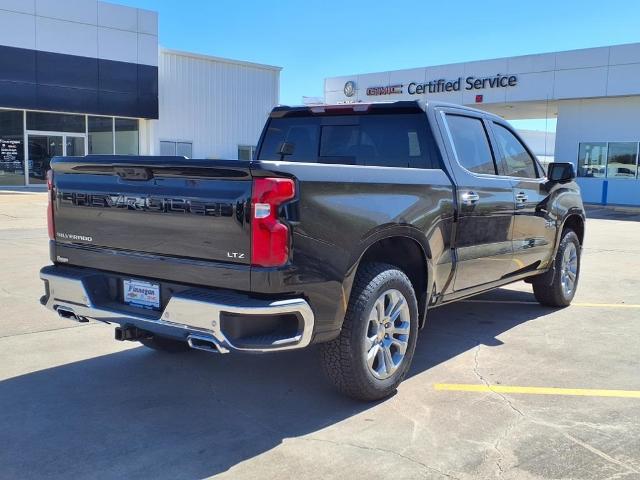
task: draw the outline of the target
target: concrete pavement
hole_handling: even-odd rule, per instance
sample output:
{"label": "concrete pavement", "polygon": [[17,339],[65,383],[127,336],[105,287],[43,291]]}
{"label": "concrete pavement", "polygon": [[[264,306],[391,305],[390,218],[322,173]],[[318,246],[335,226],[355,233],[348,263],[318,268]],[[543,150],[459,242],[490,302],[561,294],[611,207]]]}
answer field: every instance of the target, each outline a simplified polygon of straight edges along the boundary
{"label": "concrete pavement", "polygon": [[156,353],[131,343],[113,342],[113,328],[97,324],[79,325],[59,320],[37,304],[42,288],[36,272],[49,260],[44,222],[44,194],[0,194],[0,263],[3,275],[0,295],[0,478],[203,478],[216,475],[233,479],[296,478],[447,478],[566,479],[640,478],[640,399],[436,390],[437,384],[527,386],[640,391],[640,223],[628,215],[618,216],[600,212],[589,223],[576,305],[560,311],[536,305],[528,285],[520,283],[468,301],[430,311],[427,329],[421,332],[411,374],[394,397],[376,404],[359,404],[333,393],[318,372],[316,350],[268,355],[211,355],[201,352],[173,355]]}

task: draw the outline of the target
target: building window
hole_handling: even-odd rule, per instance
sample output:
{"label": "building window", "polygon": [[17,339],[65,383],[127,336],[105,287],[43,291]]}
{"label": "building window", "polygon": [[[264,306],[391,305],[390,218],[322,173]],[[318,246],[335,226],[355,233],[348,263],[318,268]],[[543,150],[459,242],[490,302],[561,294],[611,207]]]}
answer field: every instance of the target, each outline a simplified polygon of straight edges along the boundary
{"label": "building window", "polygon": [[24,111],[0,110],[0,185],[5,186],[13,186],[24,185],[25,181],[24,162]]}
{"label": "building window", "polygon": [[180,156],[188,158],[192,158],[192,142],[165,141],[160,141],[160,156]]}
{"label": "building window", "polygon": [[114,119],[111,117],[98,117],[88,116],[88,150],[89,154],[114,154]]}
{"label": "building window", "polygon": [[175,156],[176,154],[176,142],[166,141],[160,141],[160,155],[163,156]]}
{"label": "building window", "polygon": [[135,119],[115,118],[115,151],[116,155],[139,155],[139,121]]}
{"label": "building window", "polygon": [[57,132],[80,133],[85,134],[86,130],[85,115],[62,114],[39,112],[27,112],[27,130],[45,132]]}
{"label": "building window", "polygon": [[177,142],[176,147],[176,154],[179,156],[183,156],[187,158],[192,158],[192,143],[188,142]]}
{"label": "building window", "polygon": [[626,178],[635,179],[638,175],[638,142],[595,142],[591,143],[579,143],[578,170],[578,175],[582,177],[605,178]]}
{"label": "building window", "polygon": [[580,143],[579,146],[578,171],[578,175],[582,177],[606,177],[607,142],[597,142],[595,143]]}
{"label": "building window", "polygon": [[607,176],[619,178],[636,178],[638,169],[638,143],[634,142],[610,142],[608,145],[607,168]]}
{"label": "building window", "polygon": [[249,161],[253,159],[254,158],[255,150],[256,147],[254,146],[239,145],[238,148],[238,160]]}

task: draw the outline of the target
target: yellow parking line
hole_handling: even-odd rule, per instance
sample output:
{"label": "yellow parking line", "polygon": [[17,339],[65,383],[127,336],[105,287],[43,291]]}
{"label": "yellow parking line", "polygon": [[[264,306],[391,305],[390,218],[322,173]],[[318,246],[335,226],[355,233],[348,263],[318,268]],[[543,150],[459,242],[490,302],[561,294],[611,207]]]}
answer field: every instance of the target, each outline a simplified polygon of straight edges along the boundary
{"label": "yellow parking line", "polygon": [[636,304],[609,304],[587,303],[573,303],[572,305],[583,307],[591,307],[614,308],[629,308],[636,309],[640,308],[640,305]]}
{"label": "yellow parking line", "polygon": [[640,391],[626,390],[585,389],[562,388],[548,387],[526,387],[516,386],[494,385],[460,384],[434,384],[435,390],[442,391],[481,392],[508,393],[523,394],[546,395],[576,396],[599,397],[636,398],[640,398]]}
{"label": "yellow parking line", "polygon": [[[594,303],[573,303],[570,305],[579,307],[602,308],[619,308],[640,309],[640,304],[622,304]],[[490,303],[513,304],[538,305],[538,302],[532,301],[499,300],[468,299],[466,300],[462,300],[463,302],[474,303]]]}

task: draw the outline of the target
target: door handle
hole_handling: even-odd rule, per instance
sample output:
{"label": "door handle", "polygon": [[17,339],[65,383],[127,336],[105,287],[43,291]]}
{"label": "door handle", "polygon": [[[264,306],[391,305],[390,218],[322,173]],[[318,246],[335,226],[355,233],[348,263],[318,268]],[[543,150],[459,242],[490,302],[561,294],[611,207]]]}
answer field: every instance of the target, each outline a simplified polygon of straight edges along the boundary
{"label": "door handle", "polygon": [[472,191],[467,191],[469,192],[463,192],[461,195],[461,199],[463,204],[467,206],[473,206],[478,202],[480,198],[478,194]]}
{"label": "door handle", "polygon": [[524,208],[528,200],[528,195],[524,192],[518,192],[515,196],[516,204],[516,208]]}

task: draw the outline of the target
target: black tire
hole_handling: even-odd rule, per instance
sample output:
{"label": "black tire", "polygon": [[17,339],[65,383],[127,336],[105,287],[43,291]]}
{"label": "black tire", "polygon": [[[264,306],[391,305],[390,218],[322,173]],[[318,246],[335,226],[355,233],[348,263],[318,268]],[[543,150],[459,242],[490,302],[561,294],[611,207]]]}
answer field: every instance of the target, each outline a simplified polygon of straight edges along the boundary
{"label": "black tire", "polygon": [[[567,229],[563,233],[554,261],[554,268],[546,274],[533,278],[532,283],[534,295],[537,301],[542,305],[554,307],[566,307],[570,305],[575,295],[578,285],[580,271],[581,249],[579,238],[573,230]],[[577,265],[575,273],[575,280],[574,285],[570,292],[567,292],[562,283],[563,271],[563,259],[567,250],[575,247]]]}
{"label": "black tire", "polygon": [[171,353],[181,353],[190,350],[190,348],[186,342],[158,336],[154,336],[149,338],[139,340],[141,344],[153,350]]}
{"label": "black tire", "polygon": [[[355,399],[366,401],[375,401],[393,394],[408,372],[416,346],[418,326],[418,311],[416,297],[412,284],[405,274],[392,265],[377,263],[364,264],[358,271],[340,335],[334,340],[321,345],[320,350],[322,368],[329,381],[341,392]],[[377,299],[390,290],[396,290],[404,296],[409,310],[409,331],[404,357],[393,374],[385,379],[376,378],[367,365],[365,338],[369,336],[370,316]]]}

